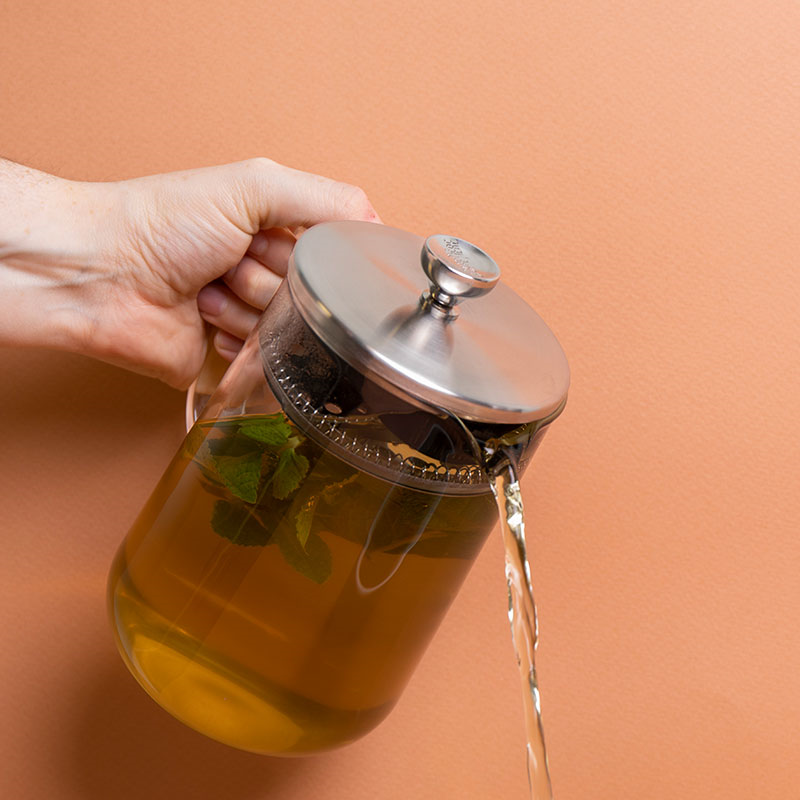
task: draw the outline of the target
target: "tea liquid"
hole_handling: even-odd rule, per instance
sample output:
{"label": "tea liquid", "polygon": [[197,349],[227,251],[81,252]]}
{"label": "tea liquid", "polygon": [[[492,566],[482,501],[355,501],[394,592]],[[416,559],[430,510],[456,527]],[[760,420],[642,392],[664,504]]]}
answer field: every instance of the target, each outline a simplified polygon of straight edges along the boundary
{"label": "tea liquid", "polygon": [[510,465],[493,473],[493,490],[496,497],[505,549],[505,568],[509,602],[509,621],[522,684],[527,743],[527,760],[530,800],[553,800],[552,788],[542,722],[540,698],[535,662],[535,653],[538,641],[538,620],[527,553],[523,505],[520,487],[514,469]]}
{"label": "tea liquid", "polygon": [[109,582],[110,609],[123,658],[146,691],[177,718],[208,736],[242,749],[271,754],[302,754],[342,745],[368,732],[391,710],[498,516],[492,494],[450,495],[392,484],[356,468],[306,438],[283,414],[231,418],[195,425],[118,552]]}

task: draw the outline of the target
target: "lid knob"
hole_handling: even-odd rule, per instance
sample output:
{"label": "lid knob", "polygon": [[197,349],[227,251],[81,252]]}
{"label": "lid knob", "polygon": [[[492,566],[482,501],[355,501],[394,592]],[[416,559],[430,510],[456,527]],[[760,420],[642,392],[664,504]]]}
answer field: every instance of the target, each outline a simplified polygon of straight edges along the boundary
{"label": "lid knob", "polygon": [[451,308],[464,298],[476,297],[488,293],[497,283],[500,276],[499,267],[491,257],[479,248],[464,240],[455,237],[438,234],[430,236],[425,240],[421,254],[421,261],[423,269],[431,283],[431,299],[438,305]]}

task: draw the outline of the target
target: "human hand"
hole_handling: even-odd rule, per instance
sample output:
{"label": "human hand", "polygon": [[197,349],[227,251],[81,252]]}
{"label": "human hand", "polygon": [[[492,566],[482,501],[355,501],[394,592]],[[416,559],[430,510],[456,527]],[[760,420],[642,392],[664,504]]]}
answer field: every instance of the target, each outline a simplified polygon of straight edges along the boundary
{"label": "human hand", "polygon": [[298,230],[328,219],[379,220],[362,189],[258,159],[226,165],[109,183],[82,183],[63,180],[0,161],[0,320],[0,343],[35,344],[76,351],[158,378],[176,387],[186,387],[198,373],[206,354],[207,334],[204,320],[220,329],[214,339],[218,352],[231,359],[280,283]]}

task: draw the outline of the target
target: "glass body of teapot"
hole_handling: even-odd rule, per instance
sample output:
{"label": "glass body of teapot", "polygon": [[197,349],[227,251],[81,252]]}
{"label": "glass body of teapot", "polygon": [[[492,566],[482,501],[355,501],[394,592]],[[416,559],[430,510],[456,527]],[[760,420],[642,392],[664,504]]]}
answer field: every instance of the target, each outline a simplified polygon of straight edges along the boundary
{"label": "glass body of teapot", "polygon": [[547,424],[561,408],[527,422],[466,421],[343,359],[308,323],[287,280],[216,388],[117,553],[109,580],[110,612],[121,655],[140,684],[162,707],[194,729],[237,748],[265,754],[305,754],[343,745],[373,729],[393,707],[497,519],[495,502],[472,443],[513,447],[523,469]]}

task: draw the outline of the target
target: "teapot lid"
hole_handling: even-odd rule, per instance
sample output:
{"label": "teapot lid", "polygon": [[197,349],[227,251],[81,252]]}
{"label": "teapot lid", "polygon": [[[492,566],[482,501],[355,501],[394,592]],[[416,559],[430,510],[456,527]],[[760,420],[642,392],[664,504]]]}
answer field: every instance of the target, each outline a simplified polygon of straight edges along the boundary
{"label": "teapot lid", "polygon": [[300,314],[322,341],[341,358],[387,388],[396,387],[426,404],[441,407],[465,419],[497,423],[522,423],[544,418],[556,410],[566,398],[570,369],[556,337],[531,307],[509,287],[499,283],[500,269],[484,251],[457,237],[438,235],[423,238],[402,230],[371,222],[343,221],[317,224],[300,236],[289,261],[288,286]]}

